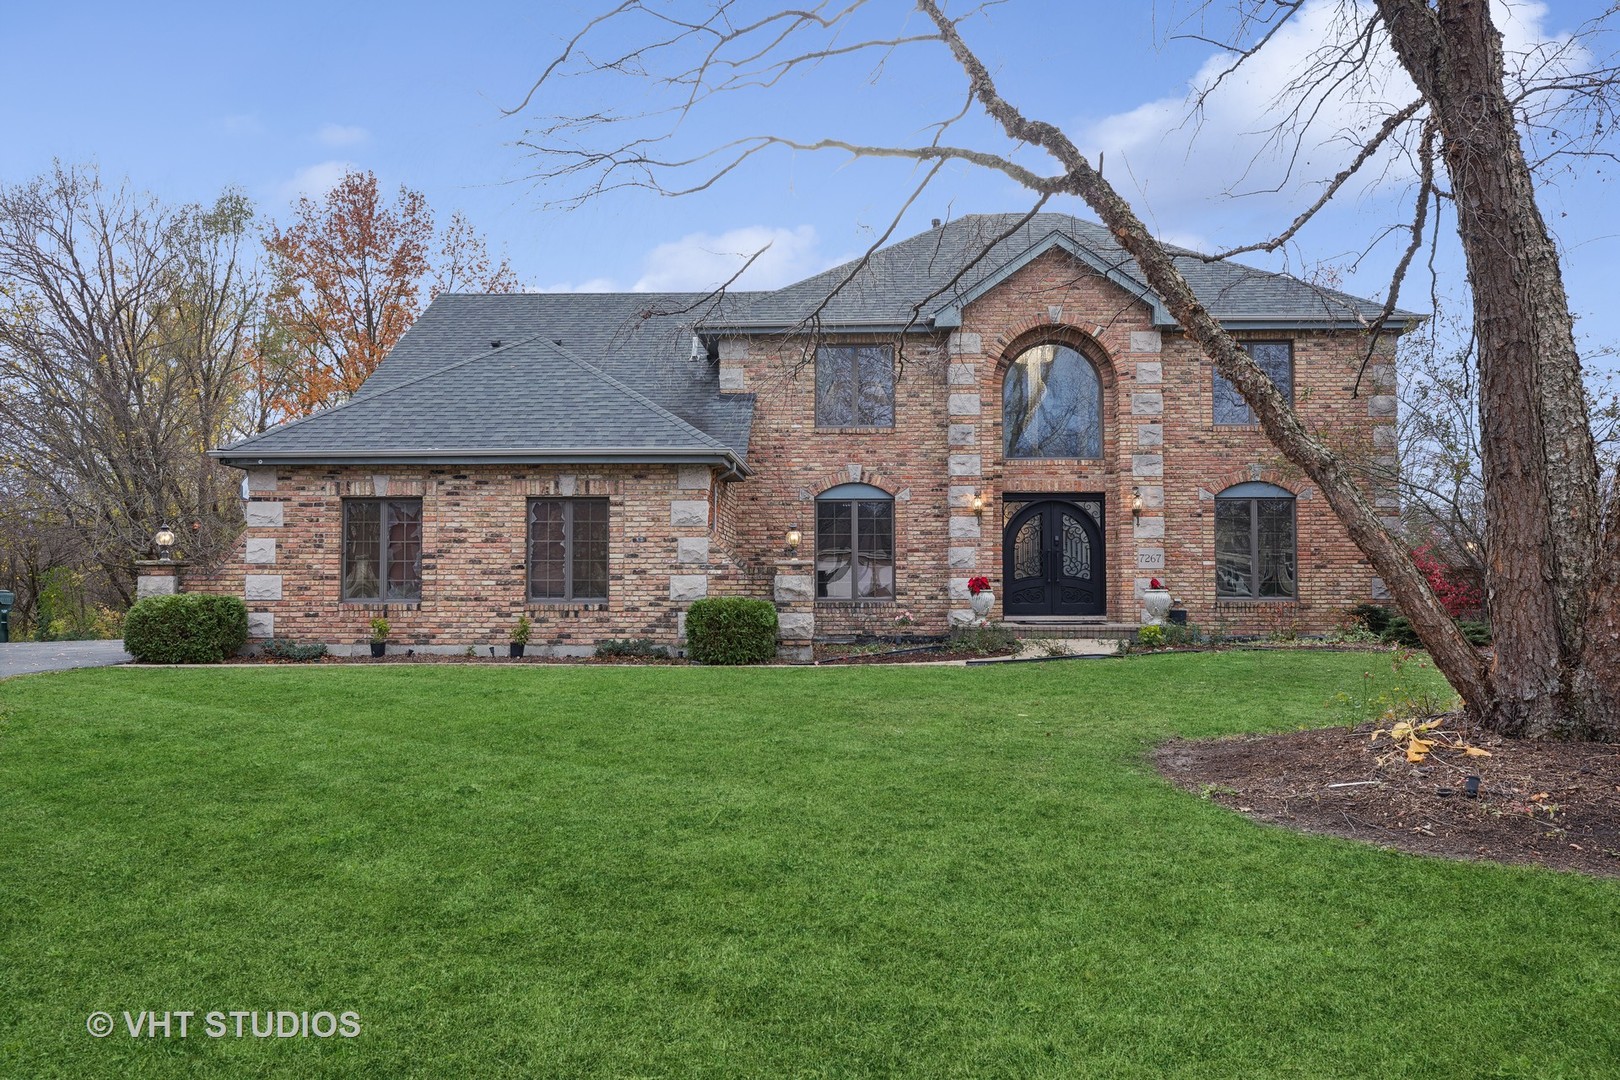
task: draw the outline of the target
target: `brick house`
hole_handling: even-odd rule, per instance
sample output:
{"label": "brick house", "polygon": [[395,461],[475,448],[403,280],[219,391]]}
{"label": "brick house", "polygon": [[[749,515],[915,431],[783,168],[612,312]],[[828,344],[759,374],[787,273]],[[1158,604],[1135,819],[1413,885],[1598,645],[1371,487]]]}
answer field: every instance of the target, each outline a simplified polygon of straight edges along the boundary
{"label": "brick house", "polygon": [[[801,649],[812,637],[891,632],[902,611],[914,621],[907,633],[940,634],[969,620],[968,578],[991,578],[997,619],[1036,624],[1137,623],[1147,580],[1161,577],[1195,623],[1232,632],[1328,630],[1346,605],[1378,595],[1382,587],[1319,495],[1261,436],[1246,406],[1183,334],[1102,226],[1045,213],[1016,228],[1018,215],[967,216],[785,289],[739,295],[529,294],[439,296],[351,401],[211,452],[244,472],[246,529],[233,562],[189,575],[185,588],[245,595],[255,635],[325,642],[339,652],[363,648],[371,618],[386,614],[398,645],[439,652],[502,644],[520,613],[534,621],[533,652],[583,655],[604,637],[679,642],[685,607],[700,596],[749,595],[777,600],[785,645]],[[1187,255],[1179,264],[1201,299],[1293,396],[1306,420],[1350,456],[1394,453],[1393,333],[1385,335],[1356,391],[1376,304],[1282,276]],[[1372,492],[1394,514],[1392,492]]]}

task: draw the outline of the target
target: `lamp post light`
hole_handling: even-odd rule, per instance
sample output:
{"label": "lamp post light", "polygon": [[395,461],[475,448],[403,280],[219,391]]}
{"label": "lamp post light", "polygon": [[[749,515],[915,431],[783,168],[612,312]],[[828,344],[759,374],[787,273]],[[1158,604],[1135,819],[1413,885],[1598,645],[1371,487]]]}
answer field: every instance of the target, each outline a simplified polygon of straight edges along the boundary
{"label": "lamp post light", "polygon": [[171,549],[175,542],[175,535],[168,525],[164,523],[154,535],[153,540],[159,551],[160,561],[171,561]]}

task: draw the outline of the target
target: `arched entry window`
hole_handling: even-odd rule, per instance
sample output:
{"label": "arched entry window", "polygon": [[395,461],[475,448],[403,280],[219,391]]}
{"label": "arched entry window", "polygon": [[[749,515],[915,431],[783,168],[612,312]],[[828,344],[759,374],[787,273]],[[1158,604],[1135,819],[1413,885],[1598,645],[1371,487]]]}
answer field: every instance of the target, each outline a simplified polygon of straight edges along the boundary
{"label": "arched entry window", "polygon": [[894,506],[892,497],[880,488],[860,483],[847,483],[825,490],[816,500],[816,595],[818,599],[849,600],[892,600],[894,596]]}
{"label": "arched entry window", "polygon": [[1007,458],[1100,458],[1102,454],[1102,390],[1100,377],[1091,362],[1074,348],[1059,344],[1042,344],[1023,351],[1009,365],[1003,384],[1003,415]]}
{"label": "arched entry window", "polygon": [[1238,484],[1218,494],[1215,503],[1216,593],[1218,599],[1278,600],[1297,599],[1295,496],[1277,485],[1257,481]]}

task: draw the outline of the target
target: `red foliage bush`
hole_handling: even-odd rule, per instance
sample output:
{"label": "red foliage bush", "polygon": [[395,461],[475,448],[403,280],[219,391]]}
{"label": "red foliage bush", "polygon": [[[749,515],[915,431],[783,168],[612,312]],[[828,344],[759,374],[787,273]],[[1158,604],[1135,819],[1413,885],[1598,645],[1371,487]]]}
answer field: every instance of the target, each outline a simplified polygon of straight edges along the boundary
{"label": "red foliage bush", "polygon": [[1483,596],[1481,589],[1456,569],[1446,565],[1437,558],[1432,545],[1424,544],[1412,552],[1414,562],[1449,615],[1455,618],[1478,616],[1482,612]]}

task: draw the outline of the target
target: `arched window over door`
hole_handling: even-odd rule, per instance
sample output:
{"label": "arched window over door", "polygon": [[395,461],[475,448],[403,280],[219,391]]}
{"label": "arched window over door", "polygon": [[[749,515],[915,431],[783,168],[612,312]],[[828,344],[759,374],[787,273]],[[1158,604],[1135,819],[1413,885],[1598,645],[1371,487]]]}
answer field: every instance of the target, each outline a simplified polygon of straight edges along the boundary
{"label": "arched window over door", "polygon": [[1007,458],[1101,458],[1103,429],[1101,380],[1094,365],[1080,351],[1063,344],[1041,344],[1023,351],[1009,364],[1003,383],[1003,417]]}

